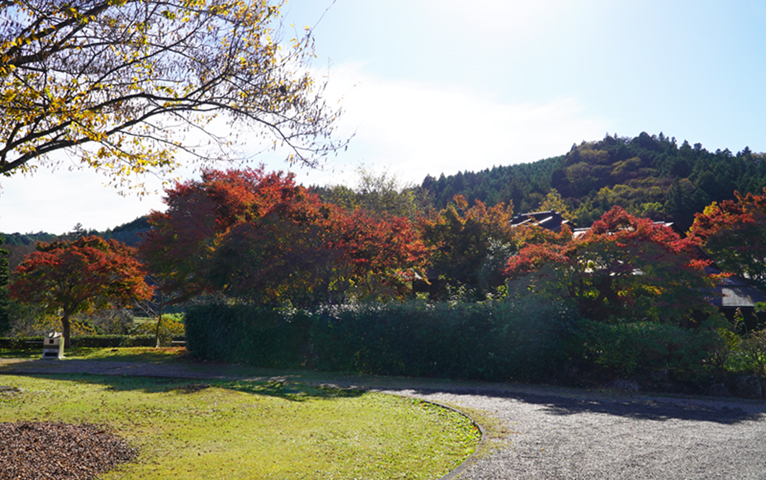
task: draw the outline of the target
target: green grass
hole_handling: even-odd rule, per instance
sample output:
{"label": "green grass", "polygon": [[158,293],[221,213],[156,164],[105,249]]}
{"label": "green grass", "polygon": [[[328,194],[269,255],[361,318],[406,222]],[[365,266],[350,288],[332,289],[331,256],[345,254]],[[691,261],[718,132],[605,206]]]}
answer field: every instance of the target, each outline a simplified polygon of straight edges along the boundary
{"label": "green grass", "polygon": [[[187,355],[184,347],[165,347],[161,348],[147,347],[134,347],[124,348],[79,348],[65,349],[65,355],[66,359],[88,360],[133,361],[160,363],[166,363],[181,359]],[[42,355],[42,345],[39,349],[27,350],[6,350],[0,349],[0,358],[39,359]]]}
{"label": "green grass", "polygon": [[107,424],[141,451],[138,460],[99,478],[110,479],[157,478],[214,479],[220,478],[283,479],[415,479],[438,478],[457,466],[473,452],[479,440],[478,431],[468,419],[451,411],[416,400],[359,391],[331,389],[286,382],[209,382],[210,388],[187,388],[191,381],[135,377],[51,375],[43,376],[0,376],[0,384],[22,388],[22,393],[0,395],[0,423],[22,420]]}

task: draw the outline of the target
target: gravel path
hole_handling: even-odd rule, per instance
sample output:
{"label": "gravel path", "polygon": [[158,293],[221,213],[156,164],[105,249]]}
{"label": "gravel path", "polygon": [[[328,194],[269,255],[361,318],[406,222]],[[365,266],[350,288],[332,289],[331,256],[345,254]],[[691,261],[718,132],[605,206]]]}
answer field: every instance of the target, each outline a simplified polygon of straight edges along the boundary
{"label": "gravel path", "polygon": [[495,452],[471,462],[458,478],[462,480],[539,479],[766,479],[766,404],[750,402],[720,402],[707,400],[641,397],[623,398],[597,394],[582,395],[561,393],[555,395],[505,391],[465,393],[402,391],[391,391],[468,408],[482,410],[501,421],[508,433]]}
{"label": "gravel path", "polygon": [[[457,477],[462,480],[583,479],[766,479],[766,402],[730,399],[722,400],[689,397],[623,396],[611,393],[516,385],[450,383],[437,381],[360,377],[332,378],[332,383],[341,386],[369,387],[382,392],[416,397],[483,412],[499,421],[500,438],[485,444],[490,448],[469,460]],[[173,376],[188,378],[228,378],[225,372],[191,370],[181,365],[177,366],[112,362],[52,362],[37,361],[18,363],[0,363],[0,374],[82,372],[95,374]],[[298,376],[294,380],[305,381]]]}

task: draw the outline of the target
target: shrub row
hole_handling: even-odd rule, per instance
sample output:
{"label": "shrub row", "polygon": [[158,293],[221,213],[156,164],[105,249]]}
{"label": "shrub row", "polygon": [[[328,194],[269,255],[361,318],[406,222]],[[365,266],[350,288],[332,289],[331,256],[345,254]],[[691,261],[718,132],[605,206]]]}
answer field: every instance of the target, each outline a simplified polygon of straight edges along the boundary
{"label": "shrub row", "polygon": [[186,348],[194,356],[200,359],[278,368],[287,368],[305,365],[309,346],[310,317],[304,312],[300,311],[292,314],[272,309],[240,305],[232,306],[210,304],[192,307],[187,312],[185,318]]}
{"label": "shrub row", "polygon": [[[144,346],[155,347],[155,339],[154,335],[91,335],[89,336],[73,336],[71,339],[71,347],[100,348],[135,347]],[[22,337],[0,338],[0,349],[17,350],[42,350],[42,342],[45,337],[41,336],[35,336],[33,337]]]}
{"label": "shrub row", "polygon": [[478,303],[413,303],[369,304],[327,307],[314,311],[283,311],[246,306],[208,305],[188,309],[185,317],[187,349],[196,358],[269,367],[288,368],[302,366],[322,370],[373,374],[504,380],[539,381],[549,378],[568,356],[566,342],[570,338],[578,320],[575,310],[561,301],[533,305],[527,300]]}
{"label": "shrub row", "polygon": [[641,322],[614,318],[602,323],[580,318],[575,307],[563,301],[528,295],[516,299],[479,303],[442,302],[437,304],[416,301],[384,304],[376,303],[326,307],[313,311],[286,311],[239,305],[205,305],[190,308],[185,316],[187,348],[195,358],[275,368],[309,367],[319,370],[371,374],[455,378],[500,381],[575,382],[621,378],[642,378],[649,382],[671,382],[694,389],[714,380],[713,376],[722,374],[720,355],[725,345],[720,333],[725,329],[725,319],[715,316],[694,329],[654,322]]}

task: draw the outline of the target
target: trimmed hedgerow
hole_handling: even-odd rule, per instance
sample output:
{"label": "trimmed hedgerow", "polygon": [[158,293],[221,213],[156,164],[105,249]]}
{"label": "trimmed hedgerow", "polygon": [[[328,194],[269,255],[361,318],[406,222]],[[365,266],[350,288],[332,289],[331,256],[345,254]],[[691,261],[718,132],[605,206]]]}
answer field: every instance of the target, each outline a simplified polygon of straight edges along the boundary
{"label": "trimmed hedgerow", "polygon": [[626,378],[633,377],[643,377],[654,372],[667,371],[670,380],[679,383],[703,383],[710,380],[715,371],[715,366],[712,361],[714,352],[720,349],[723,339],[718,330],[723,326],[721,317],[714,315],[695,328],[686,328],[676,325],[653,322],[643,322],[614,318],[607,322],[598,322],[582,319],[572,343],[577,345],[576,356],[587,361],[596,368],[614,377]]}
{"label": "trimmed hedgerow", "polygon": [[322,308],[312,312],[288,312],[247,306],[209,305],[190,308],[185,316],[187,348],[196,358],[271,367],[309,366],[321,370],[376,374],[498,380],[540,381],[548,379],[566,359],[566,341],[575,327],[578,318],[574,309],[562,302],[539,303],[531,298],[511,301],[472,303],[430,303],[415,301],[403,303],[348,305]]}
{"label": "trimmed hedgerow", "polygon": [[188,309],[184,318],[186,334],[186,348],[193,356],[200,359],[254,365],[265,367],[286,368],[305,365],[307,357],[306,350],[309,344],[309,318],[306,313],[299,311],[293,313],[257,306],[209,304],[197,306]]}

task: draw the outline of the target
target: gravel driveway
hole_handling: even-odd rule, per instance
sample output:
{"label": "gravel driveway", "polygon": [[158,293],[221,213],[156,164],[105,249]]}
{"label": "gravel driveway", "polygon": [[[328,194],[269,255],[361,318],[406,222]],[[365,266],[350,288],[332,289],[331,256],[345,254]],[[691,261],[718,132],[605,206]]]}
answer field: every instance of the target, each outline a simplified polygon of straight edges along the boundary
{"label": "gravel driveway", "polygon": [[535,393],[527,392],[499,391],[460,393],[397,390],[390,393],[405,394],[467,408],[482,410],[501,421],[507,432],[496,451],[469,463],[459,479],[697,479],[766,479],[766,404],[751,402],[725,402],[687,398],[623,397],[562,391],[555,394]]}
{"label": "gravel driveway", "polygon": [[[517,385],[455,383],[439,381],[418,381],[380,377],[344,377],[332,379],[332,383],[342,386],[368,387],[382,392],[416,397],[483,412],[499,421],[499,438],[488,443],[489,448],[467,462],[456,477],[462,480],[537,479],[766,479],[766,402],[728,399],[722,400],[689,397],[623,396],[612,393]],[[120,375],[150,375],[195,378],[227,378],[226,372],[190,370],[180,366],[111,362],[7,362],[0,361],[0,373],[58,373],[73,372]],[[288,374],[296,381],[317,381]]]}

